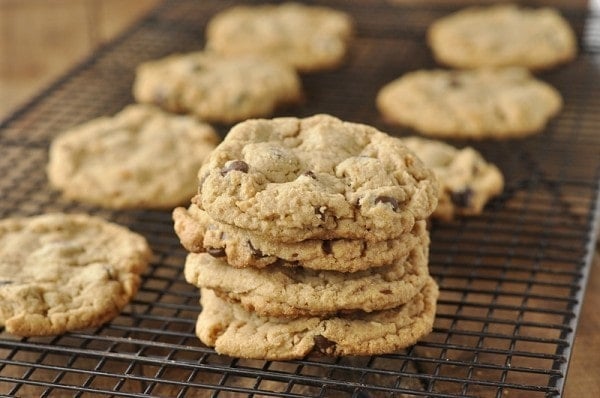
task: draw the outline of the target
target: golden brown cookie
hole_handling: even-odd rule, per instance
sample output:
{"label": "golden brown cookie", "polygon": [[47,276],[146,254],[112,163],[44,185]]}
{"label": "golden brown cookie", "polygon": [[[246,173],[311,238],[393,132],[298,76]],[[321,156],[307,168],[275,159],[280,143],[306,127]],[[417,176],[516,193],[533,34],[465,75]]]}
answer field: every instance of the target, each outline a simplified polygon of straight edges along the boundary
{"label": "golden brown cookie", "polygon": [[426,166],[430,167],[436,175],[440,184],[438,206],[431,217],[450,220],[456,216],[475,216],[481,214],[486,203],[492,198],[498,195],[503,191],[504,179],[500,170],[494,165],[486,161],[480,153],[471,147],[459,149],[441,141],[415,137],[406,137],[401,140],[407,147],[416,153]]}
{"label": "golden brown cookie", "polygon": [[47,168],[49,180],[52,186],[62,191],[66,198],[112,208],[161,208],[170,209],[189,200],[197,191],[197,172],[206,156],[214,149],[220,139],[212,127],[189,116],[180,116],[167,113],[153,106],[136,104],[127,107],[112,117],[101,117],[70,129],[54,139],[51,145],[49,163]]}
{"label": "golden brown cookie", "polygon": [[431,277],[421,291],[409,302],[397,308],[365,314],[360,312],[324,318],[306,317],[292,319],[272,317],[262,317],[247,311],[240,305],[220,299],[213,291],[206,289],[201,290],[201,299],[202,311],[197,322],[196,333],[203,343],[216,349],[218,353],[236,357],[275,360],[299,359],[314,350],[333,356],[346,355],[373,355],[390,353],[414,344],[431,332],[434,320],[438,290],[437,284]]}
{"label": "golden brown cookie", "polygon": [[306,5],[290,2],[274,5],[234,6],[216,15],[209,22],[206,31],[207,42],[206,47],[211,50],[226,55],[257,54],[276,59],[302,71],[312,71],[335,68],[345,59],[353,29],[353,24],[350,16],[343,12],[326,7]]}
{"label": "golden brown cookie", "polygon": [[323,240],[311,239],[298,242],[280,242],[270,237],[218,222],[210,218],[206,212],[193,204],[187,209],[180,207],[173,211],[174,224],[175,230],[183,246],[192,253],[206,252],[215,257],[222,258],[232,266],[262,268],[282,262],[286,262],[309,269],[353,272],[381,266],[403,260],[415,246],[427,244],[428,234],[425,221],[416,221],[412,231],[398,238],[379,241],[370,241],[358,239],[339,239]]}
{"label": "golden brown cookie", "polygon": [[442,18],[432,24],[428,31],[428,42],[437,61],[453,67],[465,68],[519,66],[531,69],[545,69],[571,60],[576,56],[577,44],[575,35],[570,25],[557,10],[549,7],[535,8],[526,8],[511,4],[497,4],[497,5],[467,8]]}
{"label": "golden brown cookie", "polygon": [[555,88],[535,78],[525,68],[505,68],[501,69],[484,69],[461,71],[437,70],[421,70],[408,73],[382,87],[377,96],[377,107],[387,121],[412,128],[423,134],[434,137],[482,139],[490,138],[501,139],[520,137],[540,132],[546,125],[549,119],[558,113],[562,107],[562,97]]}
{"label": "golden brown cookie", "polygon": [[396,238],[412,231],[416,222],[427,218],[436,207],[438,185],[434,175],[401,141],[367,125],[345,122],[328,115],[317,115],[303,119],[285,118],[249,120],[235,126],[209,157],[199,172],[200,189],[198,194],[192,201],[214,220],[263,235],[282,242],[297,242],[308,239],[347,239],[386,240]]}
{"label": "golden brown cookie", "polygon": [[283,263],[265,269],[245,268],[241,269],[232,267],[222,260],[205,253],[188,253],[185,265],[185,275],[187,282],[203,289],[210,289],[220,296],[234,302],[238,302],[247,310],[262,316],[291,317],[310,316],[321,316],[358,311],[370,312],[398,307],[408,302],[422,289],[429,277],[428,268],[428,241],[426,245],[415,247],[406,259],[381,267],[350,273],[331,271],[311,270]]}
{"label": "golden brown cookie", "polygon": [[141,280],[140,275],[145,269],[151,257],[151,250],[143,237],[121,226],[91,216],[56,213],[26,218],[9,218],[0,221],[0,323],[8,333],[23,336],[35,336],[61,334],[67,331],[98,326],[115,317],[136,293]]}
{"label": "golden brown cookie", "polygon": [[302,97],[301,82],[295,70],[291,67],[272,59],[260,56],[248,55],[232,57],[222,56],[214,53],[201,51],[184,54],[177,54],[141,64],[137,69],[133,90],[134,96],[138,102],[155,104],[167,110],[178,113],[191,113],[208,122],[233,123],[249,118],[270,116],[278,107],[300,101]]}

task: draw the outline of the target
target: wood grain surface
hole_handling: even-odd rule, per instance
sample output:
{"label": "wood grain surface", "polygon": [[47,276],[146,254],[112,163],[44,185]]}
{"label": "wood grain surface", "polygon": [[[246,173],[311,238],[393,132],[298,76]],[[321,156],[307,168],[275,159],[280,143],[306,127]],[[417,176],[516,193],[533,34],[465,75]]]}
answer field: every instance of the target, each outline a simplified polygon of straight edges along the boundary
{"label": "wood grain surface", "polygon": [[[7,116],[48,84],[91,53],[100,45],[111,39],[157,4],[159,0],[0,0],[0,120]],[[591,397],[600,397],[600,291],[600,258],[597,248],[585,296],[572,354],[572,358],[565,385],[566,398]],[[569,6],[585,7],[586,1],[578,0],[569,2]],[[389,0],[399,4],[411,3],[407,0]],[[561,0],[539,3],[560,4]],[[434,3],[448,3],[448,0],[438,0]]]}

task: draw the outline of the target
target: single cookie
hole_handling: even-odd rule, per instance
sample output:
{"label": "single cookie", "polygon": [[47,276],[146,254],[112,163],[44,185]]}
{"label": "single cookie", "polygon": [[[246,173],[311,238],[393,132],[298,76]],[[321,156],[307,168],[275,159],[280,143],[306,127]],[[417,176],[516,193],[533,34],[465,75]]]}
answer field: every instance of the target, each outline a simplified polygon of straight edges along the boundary
{"label": "single cookie", "polygon": [[149,105],[130,105],[112,117],[102,117],[73,128],[57,137],[51,144],[47,171],[50,184],[61,191],[67,198],[113,208],[172,208],[189,200],[197,191],[197,172],[208,153],[214,149],[220,139],[211,127],[190,117],[169,114]]}
{"label": "single cookie", "polygon": [[416,221],[427,219],[437,205],[437,182],[433,173],[410,151],[399,140],[366,125],[344,122],[329,115],[318,115],[304,119],[285,118],[249,120],[234,126],[199,171],[200,193],[191,200],[217,221],[260,234],[281,242],[297,242],[308,239],[352,239],[385,240],[394,239],[412,231]]}
{"label": "single cookie", "polygon": [[172,55],[162,59],[141,64],[137,69],[133,90],[134,96],[138,102],[156,104],[167,110],[179,113],[190,113],[210,122],[232,123],[252,117],[270,116],[281,105],[298,102],[302,97],[301,83],[295,69],[273,60],[255,56],[227,57],[205,52],[193,52],[194,53]]}
{"label": "single cookie", "polygon": [[369,313],[358,312],[326,318],[306,317],[293,319],[272,317],[262,317],[247,311],[240,305],[221,299],[210,289],[201,289],[201,301],[202,309],[196,325],[196,333],[203,343],[216,349],[218,353],[236,357],[275,360],[301,359],[314,350],[333,356],[348,355],[373,355],[390,353],[414,344],[432,331],[439,288],[433,279],[429,278],[422,290],[409,302],[397,308]]}
{"label": "single cookie", "polygon": [[377,94],[377,106],[384,117],[390,122],[410,127],[424,134],[436,137],[449,137],[479,139],[492,138],[500,139],[523,136],[536,133],[543,129],[550,118],[559,112],[562,106],[562,98],[559,92],[551,86],[533,77],[525,68],[506,68],[504,69],[487,69],[464,71],[424,70],[409,73],[385,85]]}
{"label": "single cookie", "polygon": [[335,68],[341,64],[346,56],[353,29],[353,24],[350,16],[343,12],[320,6],[309,6],[297,3],[284,3],[277,5],[238,6],[227,9],[216,15],[210,20],[206,30],[207,48],[216,52],[229,55],[258,54],[274,58],[302,71],[312,71]]}
{"label": "single cookie", "polygon": [[576,56],[577,48],[576,37],[570,25],[555,9],[546,7],[537,9],[523,8],[510,4],[502,4],[483,7],[470,7],[435,21],[428,30],[428,42],[437,61],[453,67],[464,68],[520,66],[532,69],[548,68],[571,60]]}
{"label": "single cookie", "polygon": [[262,316],[291,317],[310,316],[322,316],[359,310],[366,312],[395,308],[410,301],[423,287],[428,277],[428,253],[429,241],[426,246],[414,247],[406,261],[401,261],[374,269],[349,273],[313,270],[281,264],[261,270],[253,268],[235,269],[221,259],[215,258],[205,253],[198,254],[192,253],[188,254],[185,265],[185,277],[188,282],[198,287],[211,289],[218,295],[229,300],[238,302],[247,310]]}
{"label": "single cookie", "polygon": [[55,335],[73,330],[98,326],[115,317],[136,293],[141,281],[140,274],[145,270],[152,253],[145,239],[123,227],[98,218],[85,215],[71,215],[56,213],[27,218],[11,218],[0,221],[0,323],[8,333],[23,336]]}
{"label": "single cookie", "polygon": [[369,241],[356,239],[308,240],[287,243],[274,241],[268,237],[216,221],[210,218],[206,212],[192,204],[188,209],[178,207],[173,212],[174,228],[183,246],[190,252],[195,253],[206,252],[215,257],[224,258],[229,265],[236,267],[246,267],[263,268],[282,261],[310,269],[352,272],[381,266],[406,259],[411,249],[418,245],[424,245],[429,240],[425,221],[417,221],[411,232],[394,239],[379,241]]}
{"label": "single cookie", "polygon": [[439,219],[450,220],[456,216],[472,216],[480,214],[488,201],[502,192],[504,185],[504,179],[500,170],[494,165],[486,161],[481,154],[471,147],[459,149],[440,141],[416,137],[406,137],[401,140],[407,147],[416,153],[426,166],[430,167],[436,175],[441,186],[439,191],[438,206],[431,216]]}

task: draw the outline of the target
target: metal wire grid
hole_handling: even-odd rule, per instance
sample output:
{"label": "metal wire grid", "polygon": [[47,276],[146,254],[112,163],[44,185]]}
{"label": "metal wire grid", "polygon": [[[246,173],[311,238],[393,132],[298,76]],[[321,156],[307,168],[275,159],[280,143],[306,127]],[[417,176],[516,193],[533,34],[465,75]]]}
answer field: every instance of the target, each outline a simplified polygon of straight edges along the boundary
{"label": "metal wire grid", "polygon": [[[560,396],[595,239],[593,228],[597,224],[600,170],[600,118],[595,111],[600,108],[599,57],[597,43],[583,48],[577,62],[542,76],[564,93],[565,109],[543,134],[522,140],[471,143],[502,168],[508,184],[503,195],[491,203],[481,217],[433,224],[430,270],[442,288],[434,331],[425,341],[394,355],[354,358],[329,358],[315,353],[303,360],[282,362],[231,359],[201,345],[193,333],[198,310],[198,291],[184,281],[181,270],[185,254],[173,232],[169,212],[144,211],[110,211],[64,201],[48,187],[44,172],[49,142],[58,131],[96,116],[113,113],[131,101],[130,88],[136,64],[174,52],[202,48],[203,26],[210,15],[233,2],[205,1],[172,1],[63,78],[0,126],[0,216],[29,215],[53,211],[88,212],[124,224],[147,237],[156,254],[134,301],[113,321],[96,329],[45,338],[16,338],[4,333],[0,335],[0,394],[23,397],[38,396],[229,396],[336,397],[423,396],[446,397],[471,396]],[[350,64],[338,71],[302,76],[308,99],[304,105],[283,111],[301,116],[324,111],[346,119],[371,123],[395,135],[409,132],[384,124],[371,103],[378,87],[407,70],[435,66],[422,42],[425,26],[448,9],[396,8],[383,2],[371,0],[364,2],[331,1],[334,6],[353,12],[359,26]],[[572,23],[583,33],[583,15],[571,13]],[[218,126],[223,134],[228,126]]]}

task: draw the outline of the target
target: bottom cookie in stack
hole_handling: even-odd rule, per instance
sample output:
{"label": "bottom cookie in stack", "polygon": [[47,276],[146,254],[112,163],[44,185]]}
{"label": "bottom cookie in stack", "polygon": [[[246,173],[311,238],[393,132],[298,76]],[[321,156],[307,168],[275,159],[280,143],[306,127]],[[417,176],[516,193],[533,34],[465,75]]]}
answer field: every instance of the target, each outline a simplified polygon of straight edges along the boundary
{"label": "bottom cookie in stack", "polygon": [[227,301],[218,297],[212,289],[201,289],[201,299],[202,311],[199,316],[196,327],[196,333],[202,342],[215,348],[218,353],[238,357],[272,360],[285,360],[302,358],[314,350],[330,355],[373,355],[393,352],[413,344],[432,331],[439,288],[430,276],[424,287],[407,303],[396,308],[368,313],[356,312],[325,317],[304,317],[292,318],[260,316],[243,308],[239,303]]}

